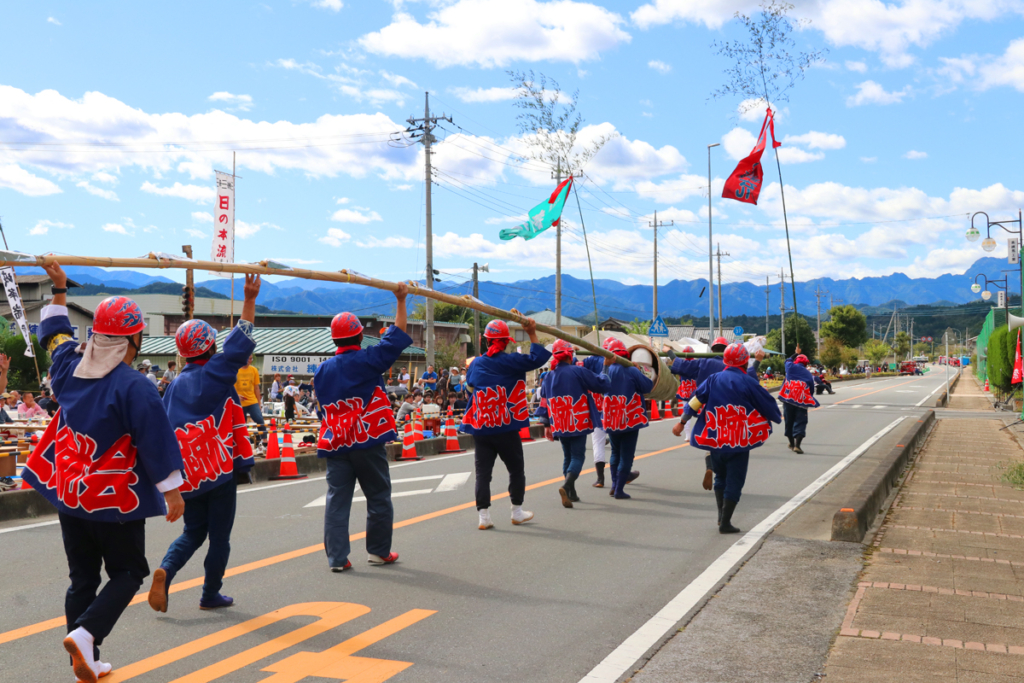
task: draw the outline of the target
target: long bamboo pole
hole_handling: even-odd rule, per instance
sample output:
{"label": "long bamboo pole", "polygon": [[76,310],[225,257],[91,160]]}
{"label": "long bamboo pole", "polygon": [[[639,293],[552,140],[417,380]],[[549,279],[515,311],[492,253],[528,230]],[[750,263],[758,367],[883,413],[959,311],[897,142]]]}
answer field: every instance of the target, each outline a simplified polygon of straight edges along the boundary
{"label": "long bamboo pole", "polygon": [[[374,278],[344,269],[338,272],[291,268],[268,260],[252,264],[225,263],[158,256],[152,253],[148,257],[135,258],[94,257],[61,255],[32,255],[13,252],[0,252],[0,266],[23,267],[41,267],[55,262],[64,265],[87,266],[115,268],[190,269],[246,274],[271,275],[356,284],[394,292],[398,287],[398,283]],[[507,311],[484,303],[468,295],[456,296],[422,287],[410,281],[408,285],[410,294],[480,311],[489,315],[522,324],[528,318],[515,310]],[[635,366],[631,362],[587,341],[556,328],[537,323],[537,330],[566,341],[590,352],[608,358],[624,366]],[[720,357],[721,353],[676,354],[681,357]]]}

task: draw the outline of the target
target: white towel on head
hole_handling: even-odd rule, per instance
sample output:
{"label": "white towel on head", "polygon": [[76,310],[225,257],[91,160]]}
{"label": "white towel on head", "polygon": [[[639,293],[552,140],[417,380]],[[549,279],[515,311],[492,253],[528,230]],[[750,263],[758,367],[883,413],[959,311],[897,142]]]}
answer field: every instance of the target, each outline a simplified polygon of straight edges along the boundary
{"label": "white towel on head", "polygon": [[111,336],[100,334],[94,334],[87,343],[79,345],[76,349],[76,353],[82,354],[83,358],[73,373],[74,377],[84,379],[98,379],[104,377],[114,370],[123,360],[128,348],[129,338],[124,336]]}

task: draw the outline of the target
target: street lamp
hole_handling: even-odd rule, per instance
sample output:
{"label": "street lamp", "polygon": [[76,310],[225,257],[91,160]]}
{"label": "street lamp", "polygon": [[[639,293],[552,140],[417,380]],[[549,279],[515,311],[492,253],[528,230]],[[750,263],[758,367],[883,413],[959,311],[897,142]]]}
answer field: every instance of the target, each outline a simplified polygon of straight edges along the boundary
{"label": "street lamp", "polygon": [[981,294],[982,299],[988,301],[991,297],[991,292],[988,290],[984,290]]}
{"label": "street lamp", "polygon": [[981,285],[977,283],[975,283],[971,285],[971,289],[973,293],[979,293],[981,290]]}
{"label": "street lamp", "polygon": [[977,241],[980,236],[980,231],[972,225],[966,232],[966,237],[968,241],[973,242]]}
{"label": "street lamp", "polygon": [[[991,236],[991,227],[997,226],[1009,234],[1016,235],[1018,239],[1018,249],[1024,234],[1024,221],[1022,221],[1022,212],[1018,210],[1018,220],[991,221],[987,213],[982,211],[976,212],[971,216],[971,224],[966,234],[968,241],[976,241],[980,235],[980,231],[975,225],[975,219],[979,216],[984,216],[986,225],[985,237],[981,245],[985,251],[990,252],[996,248],[996,242]],[[1022,315],[1024,315],[1024,260],[1020,259],[1018,254],[1018,261],[1020,273],[1020,280],[1022,291]],[[1018,228],[1012,229],[1005,226],[1015,224]],[[1009,291],[1007,287],[1007,298],[1009,298]]]}
{"label": "street lamp", "polygon": [[[979,274],[975,277],[975,281],[971,287],[972,292],[977,293],[981,291],[981,298],[986,301],[990,300],[992,294],[989,290],[989,285],[993,285],[1006,293],[1004,304],[1004,310],[1008,315],[1008,301],[1009,297],[1008,284],[1008,277],[991,280],[984,274]],[[985,283],[984,291],[982,291],[981,285],[977,282],[978,278],[982,278]]]}

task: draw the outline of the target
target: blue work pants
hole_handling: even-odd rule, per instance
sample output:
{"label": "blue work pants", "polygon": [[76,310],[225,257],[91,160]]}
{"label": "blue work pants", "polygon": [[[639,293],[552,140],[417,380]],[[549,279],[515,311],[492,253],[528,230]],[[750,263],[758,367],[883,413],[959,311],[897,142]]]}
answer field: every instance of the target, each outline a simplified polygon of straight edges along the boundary
{"label": "blue work pants", "polygon": [[723,453],[719,451],[710,450],[711,468],[714,473],[714,480],[713,487],[717,490],[724,490],[724,500],[738,502],[744,485],[749,463],[749,450],[730,453]]}
{"label": "blue work pants", "polygon": [[381,444],[369,448],[353,450],[327,458],[327,494],[324,527],[325,548],[330,567],[343,567],[350,552],[349,522],[355,486],[358,482],[366,501],[367,509],[366,532],[366,548],[368,553],[386,558],[391,552],[394,513],[391,496],[391,482],[385,447]]}
{"label": "blue work pants", "polygon": [[237,485],[233,475],[224,483],[210,490],[185,500],[184,531],[171,545],[161,563],[167,574],[168,585],[176,574],[190,559],[209,536],[209,545],[204,563],[205,577],[201,600],[210,601],[217,597],[223,584],[223,578],[230,556],[230,537],[235,517]]}
{"label": "blue work pants", "polygon": [[611,444],[611,455],[609,465],[613,472],[617,472],[616,479],[624,482],[630,476],[638,440],[639,430],[627,432],[610,432],[609,436]]}
{"label": "blue work pants", "polygon": [[805,437],[808,420],[808,409],[783,402],[783,411],[786,437],[797,438]]}
{"label": "blue work pants", "polygon": [[563,476],[567,476],[571,472],[579,476],[585,460],[587,435],[580,435],[568,437],[564,436],[559,438],[563,452]]}

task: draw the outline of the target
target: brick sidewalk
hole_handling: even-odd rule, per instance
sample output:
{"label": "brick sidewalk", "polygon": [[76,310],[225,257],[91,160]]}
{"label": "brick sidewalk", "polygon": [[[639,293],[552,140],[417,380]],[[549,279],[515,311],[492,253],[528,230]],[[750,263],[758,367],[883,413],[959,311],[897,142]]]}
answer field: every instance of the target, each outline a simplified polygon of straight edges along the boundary
{"label": "brick sidewalk", "polygon": [[1003,466],[1024,456],[1019,444],[1004,430],[1002,420],[972,419],[939,419],[868,553],[868,562],[826,665],[827,683],[1001,682],[1024,681],[1024,492],[999,481]]}
{"label": "brick sidewalk", "polygon": [[983,391],[982,386],[977,381],[973,373],[973,368],[968,366],[962,370],[961,378],[951,395],[948,408],[956,410],[981,410],[992,411],[992,405]]}

